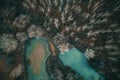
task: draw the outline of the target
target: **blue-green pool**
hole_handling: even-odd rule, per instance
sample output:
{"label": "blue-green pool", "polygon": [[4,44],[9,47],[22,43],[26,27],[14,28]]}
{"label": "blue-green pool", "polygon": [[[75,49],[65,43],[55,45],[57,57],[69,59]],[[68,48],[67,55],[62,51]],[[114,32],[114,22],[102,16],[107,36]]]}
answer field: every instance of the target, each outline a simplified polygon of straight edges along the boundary
{"label": "blue-green pool", "polygon": [[76,48],[72,48],[71,50],[70,48],[68,52],[66,52],[62,53],[62,51],[59,55],[59,57],[61,61],[62,61],[65,66],[69,66],[70,67],[83,77],[85,80],[105,80],[103,77],[92,68],[88,65],[87,60],[84,54],[77,49]]}

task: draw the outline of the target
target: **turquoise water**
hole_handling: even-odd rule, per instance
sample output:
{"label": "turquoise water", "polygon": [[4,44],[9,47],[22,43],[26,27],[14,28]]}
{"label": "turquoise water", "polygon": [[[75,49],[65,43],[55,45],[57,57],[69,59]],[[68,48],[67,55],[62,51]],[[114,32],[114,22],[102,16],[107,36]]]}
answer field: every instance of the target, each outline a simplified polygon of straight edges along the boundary
{"label": "turquoise water", "polygon": [[[65,66],[69,66],[70,67],[74,70],[79,74],[84,77],[85,80],[106,80],[102,77],[104,76],[102,76],[92,68],[89,66],[86,58],[84,54],[77,49],[76,48],[72,48],[71,50],[70,48],[68,52],[61,53],[58,55],[60,59],[63,63]],[[40,43],[41,43],[45,46],[47,54],[46,52],[46,55],[41,64],[41,69],[39,70],[41,70],[40,74],[36,74],[34,73],[31,65],[28,66],[27,70],[28,80],[49,80],[49,76],[47,75],[46,68],[46,61],[49,55],[50,55],[50,51],[48,42],[45,38],[41,38],[42,37],[38,38],[35,38],[31,40],[30,41],[29,45],[26,49],[26,61],[28,60],[30,55],[31,55],[32,50],[34,50],[35,46],[35,44],[39,42]]]}
{"label": "turquoise water", "polygon": [[65,66],[69,66],[70,67],[83,77],[85,80],[104,80],[104,78],[92,68],[88,65],[87,60],[84,54],[75,48],[70,49],[68,52],[60,53],[59,56],[60,60],[62,61]]}
{"label": "turquoise water", "polygon": [[31,65],[28,65],[27,70],[27,72],[28,80],[49,80],[49,76],[47,75],[46,68],[46,61],[48,57],[50,54],[48,41],[44,38],[40,37],[41,38],[35,38],[30,41],[29,45],[26,49],[26,55],[25,53],[26,57],[26,62],[28,60],[30,55],[31,55],[32,50],[34,50],[36,42],[37,44],[38,42],[43,44],[45,48],[46,52],[46,56],[45,57],[40,65],[40,74],[35,74],[33,71],[33,69]]}

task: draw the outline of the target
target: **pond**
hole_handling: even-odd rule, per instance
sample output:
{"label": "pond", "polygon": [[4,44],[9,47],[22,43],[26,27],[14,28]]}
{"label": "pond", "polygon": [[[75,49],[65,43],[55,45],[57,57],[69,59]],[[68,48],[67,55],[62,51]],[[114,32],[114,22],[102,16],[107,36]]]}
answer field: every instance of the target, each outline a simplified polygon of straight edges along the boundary
{"label": "pond", "polygon": [[48,41],[44,38],[40,37],[41,38],[35,38],[30,40],[28,46],[26,44],[26,48],[25,52],[26,50],[25,56],[26,54],[26,61],[28,65],[27,66],[27,76],[28,80],[49,80],[49,78],[46,71],[46,61],[48,57],[50,54]]}
{"label": "pond", "polygon": [[[49,45],[49,43],[45,38],[39,37],[41,38],[36,38],[30,39],[27,43],[29,44],[26,44],[26,48],[25,53],[26,59],[25,59],[28,64],[27,65],[27,72],[28,80],[50,80],[46,70],[47,70],[46,67],[46,61],[48,57],[51,53]],[[101,75],[96,71],[89,65],[85,56],[83,53],[74,47],[74,48],[69,49],[67,52],[60,52],[58,55],[58,56],[62,63],[66,66],[68,66],[75,71],[80,75],[83,76],[84,80],[105,80],[103,76]]]}
{"label": "pond", "polygon": [[65,66],[69,66],[70,67],[83,77],[85,80],[104,80],[104,79],[101,75],[88,65],[87,59],[86,58],[84,54],[77,49],[75,48],[71,48],[71,50],[70,48],[68,52],[61,52],[59,55],[60,60],[62,61]]}

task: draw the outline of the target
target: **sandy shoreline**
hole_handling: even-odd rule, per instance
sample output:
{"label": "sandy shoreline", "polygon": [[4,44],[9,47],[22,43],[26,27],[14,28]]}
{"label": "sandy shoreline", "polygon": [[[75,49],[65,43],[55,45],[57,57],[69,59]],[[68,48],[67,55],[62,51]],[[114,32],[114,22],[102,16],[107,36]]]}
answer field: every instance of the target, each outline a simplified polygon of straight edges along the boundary
{"label": "sandy shoreline", "polygon": [[33,51],[32,50],[31,54],[29,58],[30,62],[33,67],[33,72],[37,74],[41,73],[40,72],[40,66],[44,58],[45,58],[46,52],[43,44],[39,42],[38,41],[35,45],[35,47]]}
{"label": "sandy shoreline", "polygon": [[50,49],[53,56],[56,56],[57,54],[57,52],[55,46],[52,42],[49,42],[50,46]]}

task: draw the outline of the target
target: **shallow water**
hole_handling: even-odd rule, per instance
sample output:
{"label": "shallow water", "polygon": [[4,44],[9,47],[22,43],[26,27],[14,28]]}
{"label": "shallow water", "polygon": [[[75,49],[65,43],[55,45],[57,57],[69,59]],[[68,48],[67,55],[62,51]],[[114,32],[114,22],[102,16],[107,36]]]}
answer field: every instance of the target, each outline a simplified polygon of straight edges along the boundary
{"label": "shallow water", "polygon": [[27,67],[27,72],[28,80],[49,80],[49,78],[46,71],[46,61],[48,57],[50,54],[48,42],[46,39],[42,38],[35,38],[31,40],[29,45],[26,49],[26,61],[30,60],[29,61],[30,63]]}
{"label": "shallow water", "polygon": [[68,52],[60,53],[59,56],[60,60],[62,61],[65,66],[69,66],[70,67],[83,77],[85,80],[104,80],[104,78],[92,68],[88,65],[87,60],[84,54],[75,48],[70,49]]}
{"label": "shallow water", "polygon": [[[35,38],[31,40],[28,47],[26,49],[26,61],[29,60],[30,62],[30,66],[29,64],[27,70],[28,80],[49,80],[49,78],[46,71],[46,61],[48,57],[50,54],[50,50],[48,42],[45,38]],[[61,53],[58,55],[60,59],[63,63],[65,66],[69,66],[70,67],[83,77],[86,80],[104,80],[103,76],[102,76],[91,67],[89,66],[86,58],[84,54],[75,48],[72,48],[71,50],[70,48],[68,52]],[[43,50],[40,50],[41,49]]]}

